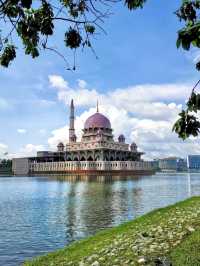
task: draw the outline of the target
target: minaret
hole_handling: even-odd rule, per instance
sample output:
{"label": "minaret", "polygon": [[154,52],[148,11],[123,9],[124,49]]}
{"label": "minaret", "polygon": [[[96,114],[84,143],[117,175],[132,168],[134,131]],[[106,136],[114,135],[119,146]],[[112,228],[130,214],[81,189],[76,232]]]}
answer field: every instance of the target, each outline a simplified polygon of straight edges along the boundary
{"label": "minaret", "polygon": [[75,136],[74,121],[74,106],[73,99],[71,100],[70,111],[70,119],[69,123],[70,121],[69,134],[69,142],[73,142],[74,136]]}
{"label": "minaret", "polygon": [[97,99],[97,104],[96,111],[98,114],[99,110],[99,104]]}

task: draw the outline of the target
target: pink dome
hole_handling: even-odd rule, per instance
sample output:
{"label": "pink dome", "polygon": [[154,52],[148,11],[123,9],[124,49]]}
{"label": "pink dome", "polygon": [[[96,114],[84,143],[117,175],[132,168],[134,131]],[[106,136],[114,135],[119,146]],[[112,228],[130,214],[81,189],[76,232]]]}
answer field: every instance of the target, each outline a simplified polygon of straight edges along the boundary
{"label": "pink dome", "polygon": [[107,128],[111,129],[111,124],[108,118],[103,115],[102,114],[97,112],[97,113],[94,114],[87,119],[84,125],[85,130],[86,129],[93,128]]}

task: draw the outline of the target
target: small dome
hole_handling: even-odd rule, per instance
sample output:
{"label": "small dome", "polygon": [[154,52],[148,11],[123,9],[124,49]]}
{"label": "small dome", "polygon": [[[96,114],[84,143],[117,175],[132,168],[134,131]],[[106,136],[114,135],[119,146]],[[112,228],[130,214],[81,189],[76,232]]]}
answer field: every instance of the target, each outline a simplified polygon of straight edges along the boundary
{"label": "small dome", "polygon": [[120,136],[119,134],[118,141],[121,142],[125,142],[125,137],[122,133]]}
{"label": "small dome", "polygon": [[64,147],[64,145],[61,141],[57,146],[58,147]]}
{"label": "small dome", "polygon": [[64,150],[64,145],[61,141],[57,146],[58,152],[63,152]]}
{"label": "small dome", "polygon": [[137,147],[136,143],[133,142],[131,145],[132,146],[136,146]]}
{"label": "small dome", "polygon": [[87,119],[84,125],[84,129],[95,128],[104,128],[111,129],[111,124],[108,118],[106,117],[102,114],[97,112],[97,113],[94,114]]}
{"label": "small dome", "polygon": [[133,142],[130,146],[130,148],[133,152],[135,150],[136,151],[137,150],[137,146],[136,143]]}

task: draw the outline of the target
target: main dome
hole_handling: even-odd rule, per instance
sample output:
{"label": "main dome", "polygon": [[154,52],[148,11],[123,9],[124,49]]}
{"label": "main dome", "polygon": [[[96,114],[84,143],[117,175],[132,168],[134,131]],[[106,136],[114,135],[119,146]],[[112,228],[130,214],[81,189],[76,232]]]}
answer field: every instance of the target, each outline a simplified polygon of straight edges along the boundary
{"label": "main dome", "polygon": [[95,128],[106,128],[111,129],[111,124],[108,118],[103,115],[103,114],[96,112],[98,113],[96,113],[91,116],[86,120],[84,125],[84,129]]}

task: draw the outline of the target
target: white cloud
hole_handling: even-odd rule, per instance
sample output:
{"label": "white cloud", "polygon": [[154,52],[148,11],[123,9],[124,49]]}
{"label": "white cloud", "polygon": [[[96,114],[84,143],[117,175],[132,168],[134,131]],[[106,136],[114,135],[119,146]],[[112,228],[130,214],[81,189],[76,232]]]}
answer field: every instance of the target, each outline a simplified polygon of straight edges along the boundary
{"label": "white cloud", "polygon": [[87,89],[81,83],[87,84],[84,80],[78,81],[77,87],[71,88],[67,82],[60,76],[51,75],[49,78],[50,85],[58,90],[58,99],[68,105],[73,97],[77,107],[78,106],[92,107],[96,105],[97,99],[99,100],[100,104],[107,105],[111,104],[117,107],[121,108],[125,108],[127,111],[139,113],[143,110],[144,113],[148,113],[154,111],[154,115],[157,111],[155,110],[161,109],[160,106],[167,109],[171,110],[176,107],[181,108],[181,105],[190,94],[192,86],[191,84],[165,84],[157,85],[147,84],[134,86],[130,86],[126,88],[118,88],[114,90],[106,92],[105,94],[99,93],[95,88]]}
{"label": "white cloud", "polygon": [[68,138],[68,126],[64,126],[64,127],[57,129],[53,130],[52,133],[53,137],[52,135],[48,140],[49,147],[54,150],[55,150],[59,142],[61,142],[66,143]]}
{"label": "white cloud", "polygon": [[78,80],[78,86],[83,89],[87,86],[87,85],[86,81],[79,79]]}
{"label": "white cloud", "polygon": [[[81,115],[76,117],[75,125],[76,129],[76,133],[80,141],[81,131],[84,125],[84,121],[92,114],[96,111],[96,100],[98,99],[100,103],[99,110],[110,119],[115,137],[122,133],[126,136],[128,142],[135,141],[141,150],[146,152],[146,158],[162,157],[172,155],[181,156],[185,156],[189,153],[200,153],[199,139],[183,141],[179,139],[175,133],[172,133],[172,127],[185,101],[190,94],[191,84],[165,84],[155,85],[149,84],[134,86],[130,86],[126,88],[119,88],[107,91],[104,95],[93,88],[89,89],[86,82],[78,81],[76,88],[71,88],[68,83],[61,76],[49,76],[49,81],[52,87],[58,89],[57,93],[59,101],[63,102],[68,106],[72,97],[75,103],[75,107],[82,106],[87,108]],[[48,141],[51,148],[55,148],[59,141],[67,142],[68,138],[68,125],[54,131]]]}
{"label": "white cloud", "polygon": [[127,88],[117,89],[111,92],[109,92],[109,96],[112,97],[117,104],[127,103],[129,108],[136,102],[156,102],[165,101],[163,102],[172,101],[181,101],[185,100],[186,96],[187,98],[191,92],[191,86],[187,84],[161,84],[155,85],[149,84],[145,84],[143,85],[131,86]]}
{"label": "white cloud", "polygon": [[64,80],[61,76],[51,75],[50,74],[49,79],[50,85],[58,90],[58,99],[64,102],[67,106],[71,101],[71,99],[75,99],[73,100],[75,101],[77,106],[91,106],[95,104],[97,100],[100,96],[96,90],[94,89],[90,89],[90,90],[85,88],[87,83],[83,80],[78,80],[78,83],[76,88],[75,89],[70,87],[67,81]]}
{"label": "white cloud", "polygon": [[6,144],[0,143],[0,156],[3,156],[8,150],[8,146]]}
{"label": "white cloud", "polygon": [[42,145],[26,144],[26,145],[19,149],[19,151],[15,153],[9,154],[9,157],[12,158],[25,157],[36,156],[37,151],[41,151],[45,150],[45,147]]}
{"label": "white cloud", "polygon": [[51,86],[56,88],[58,89],[62,89],[60,90],[67,88],[68,88],[68,82],[66,82],[63,78],[63,77],[56,75],[49,75],[49,79]]}
{"label": "white cloud", "polygon": [[22,148],[21,151],[22,152],[29,154],[32,154],[38,151],[44,150],[44,146],[43,145],[39,145],[27,144],[28,145],[24,145],[26,146]]}
{"label": "white cloud", "polygon": [[25,129],[19,128],[21,129],[17,129],[17,132],[20,134],[26,134],[27,132],[27,130]]}

